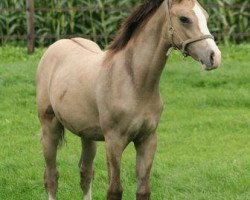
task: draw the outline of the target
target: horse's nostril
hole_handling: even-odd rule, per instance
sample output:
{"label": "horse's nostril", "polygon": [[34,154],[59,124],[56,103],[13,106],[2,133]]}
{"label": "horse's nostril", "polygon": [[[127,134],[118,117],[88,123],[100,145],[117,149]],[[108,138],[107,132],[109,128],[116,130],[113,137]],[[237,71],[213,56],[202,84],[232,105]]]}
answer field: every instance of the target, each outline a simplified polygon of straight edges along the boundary
{"label": "horse's nostril", "polygon": [[214,60],[215,52],[213,50],[210,55],[210,60],[212,66],[214,64]]}

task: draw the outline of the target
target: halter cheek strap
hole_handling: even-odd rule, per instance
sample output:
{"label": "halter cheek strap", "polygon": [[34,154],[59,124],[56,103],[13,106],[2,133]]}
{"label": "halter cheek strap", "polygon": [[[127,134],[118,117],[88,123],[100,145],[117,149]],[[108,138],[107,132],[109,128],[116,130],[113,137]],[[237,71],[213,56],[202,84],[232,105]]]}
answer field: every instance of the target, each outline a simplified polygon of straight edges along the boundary
{"label": "halter cheek strap", "polygon": [[[172,47],[180,51],[183,55],[185,57],[189,56],[189,53],[187,51],[187,46],[190,44],[207,39],[213,39],[214,41],[214,36],[210,35],[203,35],[199,37],[195,38],[192,38],[185,41],[183,41],[181,37],[178,35],[173,26],[172,23],[170,12],[170,9],[172,5],[172,0],[168,0],[166,4],[167,12],[167,17],[169,28],[169,33],[171,36],[172,43]],[[177,36],[182,42],[178,45],[175,44],[174,40],[174,36]],[[178,47],[181,46],[181,48]]]}

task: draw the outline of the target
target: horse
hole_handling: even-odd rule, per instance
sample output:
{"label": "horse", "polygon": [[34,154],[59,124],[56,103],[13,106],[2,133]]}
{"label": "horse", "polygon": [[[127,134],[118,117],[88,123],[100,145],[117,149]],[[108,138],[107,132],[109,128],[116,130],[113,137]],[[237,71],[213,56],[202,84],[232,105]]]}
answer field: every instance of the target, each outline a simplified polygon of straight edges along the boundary
{"label": "horse", "polygon": [[136,171],[137,183],[136,200],[149,200],[151,192],[150,187],[150,173],[157,146],[157,136],[156,131],[163,108],[163,103],[160,96],[159,83],[161,75],[169,54],[165,54],[171,49],[174,48],[182,52],[184,56],[189,56],[201,63],[205,70],[217,69],[221,62],[221,53],[207,27],[208,15],[197,0],[148,0],[135,9],[122,25],[117,35],[108,47],[103,51],[95,42],[82,38],[62,39],[51,45],[44,54],[39,64],[36,77],[37,89],[37,99],[38,117],[41,123],[42,135],[41,140],[46,166],[44,174],[44,184],[50,200],[55,200],[59,175],[56,165],[57,149],[64,136],[65,128],[81,138],[82,150],[79,166],[80,170],[80,183],[84,200],[91,200],[91,184],[93,177],[93,163],[96,153],[96,144],[99,140],[105,142],[108,169],[109,185],[106,196],[107,200],[122,200],[123,189],[120,179],[120,170],[122,153],[129,143],[133,142],[136,150]]}

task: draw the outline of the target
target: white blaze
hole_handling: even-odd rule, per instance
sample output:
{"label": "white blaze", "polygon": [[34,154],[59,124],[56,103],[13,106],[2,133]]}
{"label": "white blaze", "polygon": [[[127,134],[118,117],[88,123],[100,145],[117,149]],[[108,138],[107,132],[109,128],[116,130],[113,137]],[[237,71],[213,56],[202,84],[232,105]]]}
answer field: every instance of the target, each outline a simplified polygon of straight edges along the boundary
{"label": "white blaze", "polygon": [[[199,28],[202,34],[207,35],[211,35],[211,34],[207,26],[207,20],[200,6],[196,3],[193,9],[194,12],[198,19],[198,22]],[[221,60],[221,53],[216,44],[214,40],[209,38],[210,39],[206,39],[207,42],[211,49],[212,50],[213,50],[215,54],[214,59],[214,65],[218,66],[220,64]]]}
{"label": "white blaze", "polygon": [[198,19],[198,22],[200,30],[204,35],[211,34],[209,30],[208,30],[206,17],[205,16],[202,10],[198,4],[196,3],[193,9],[194,12]]}

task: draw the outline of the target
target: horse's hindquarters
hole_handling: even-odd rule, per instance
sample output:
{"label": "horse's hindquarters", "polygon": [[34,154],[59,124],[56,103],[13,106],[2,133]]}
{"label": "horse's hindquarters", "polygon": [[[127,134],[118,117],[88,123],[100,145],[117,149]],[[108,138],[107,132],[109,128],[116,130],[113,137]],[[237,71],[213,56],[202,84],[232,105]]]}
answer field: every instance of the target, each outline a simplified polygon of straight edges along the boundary
{"label": "horse's hindquarters", "polygon": [[[76,43],[70,40],[63,40],[55,43],[49,48],[43,57],[39,66],[37,76],[37,89],[39,96],[37,96],[38,104],[38,109],[44,105],[52,107],[55,117],[68,129],[78,135],[83,135],[85,130],[88,137],[93,134],[93,138],[101,139],[98,113],[95,98],[95,85],[99,70],[102,63],[102,53],[94,53],[91,51],[85,49]],[[80,42],[86,42],[85,40]],[[45,101],[41,99],[47,99]]]}

